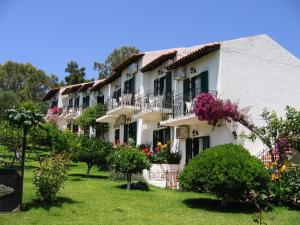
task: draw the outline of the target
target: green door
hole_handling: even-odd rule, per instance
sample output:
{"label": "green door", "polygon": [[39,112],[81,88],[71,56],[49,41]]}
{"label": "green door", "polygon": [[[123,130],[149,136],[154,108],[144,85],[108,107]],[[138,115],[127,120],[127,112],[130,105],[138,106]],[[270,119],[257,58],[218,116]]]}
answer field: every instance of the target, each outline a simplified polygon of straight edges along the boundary
{"label": "green door", "polygon": [[208,84],[208,71],[204,71],[200,76],[201,76],[201,93],[207,93],[209,91]]}

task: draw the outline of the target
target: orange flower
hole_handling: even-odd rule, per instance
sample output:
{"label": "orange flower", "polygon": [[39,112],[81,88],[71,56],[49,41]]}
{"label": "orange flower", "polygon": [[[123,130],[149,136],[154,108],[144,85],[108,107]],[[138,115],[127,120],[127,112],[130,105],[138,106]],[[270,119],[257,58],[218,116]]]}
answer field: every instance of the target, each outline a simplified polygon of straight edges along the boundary
{"label": "orange flower", "polygon": [[272,181],[274,181],[278,179],[278,175],[273,173],[271,176]]}

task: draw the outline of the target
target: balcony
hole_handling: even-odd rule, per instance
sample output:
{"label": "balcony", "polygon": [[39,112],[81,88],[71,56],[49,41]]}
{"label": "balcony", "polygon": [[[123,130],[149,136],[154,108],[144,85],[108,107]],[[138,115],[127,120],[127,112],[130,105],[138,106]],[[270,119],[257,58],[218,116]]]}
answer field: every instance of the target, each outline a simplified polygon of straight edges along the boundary
{"label": "balcony", "polygon": [[172,111],[172,92],[167,93],[166,91],[160,92],[154,92],[152,89],[144,94],[137,96],[135,104],[134,118],[138,119],[142,119],[146,121],[158,122],[161,121],[162,117],[163,110],[166,114],[168,111],[171,115]]}
{"label": "balcony", "polygon": [[74,107],[71,106],[67,107],[67,108],[63,110],[63,118],[66,120],[75,120],[82,114],[83,110],[83,108],[81,107]]}
{"label": "balcony", "polygon": [[135,108],[135,104],[136,94],[134,93],[124,93],[123,95],[111,98],[108,99],[106,103],[107,107],[107,110],[106,115],[111,115],[115,116],[124,115],[132,115],[134,112]]}
{"label": "balcony", "polygon": [[49,109],[48,109],[47,113],[45,117],[45,121],[47,122],[54,121],[52,122],[57,122],[57,121],[59,117],[62,113],[63,112],[62,108],[59,108],[55,106],[53,107]]}
{"label": "balcony", "polygon": [[[159,123],[163,126],[176,126],[189,125],[193,125],[199,123],[197,116],[195,116],[194,109],[194,101],[196,97],[197,96],[202,93],[201,90],[192,90],[194,91],[190,91],[190,93],[180,94],[173,96],[172,107],[172,114],[167,114],[162,117],[167,119]],[[209,91],[209,93],[216,97],[218,92],[214,91]],[[163,110],[163,115],[164,115],[164,111]]]}

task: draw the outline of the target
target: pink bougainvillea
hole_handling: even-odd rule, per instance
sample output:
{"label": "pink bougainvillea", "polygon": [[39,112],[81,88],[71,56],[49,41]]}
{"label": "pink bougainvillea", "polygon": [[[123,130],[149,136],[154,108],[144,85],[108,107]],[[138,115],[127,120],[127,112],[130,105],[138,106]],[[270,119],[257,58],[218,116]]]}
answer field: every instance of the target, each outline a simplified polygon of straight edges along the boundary
{"label": "pink bougainvillea", "polygon": [[195,113],[198,117],[199,120],[206,121],[212,126],[216,126],[219,120],[225,119],[226,121],[233,122],[240,122],[240,121],[245,119],[246,115],[245,110],[239,110],[238,105],[234,103],[233,104],[230,100],[224,101],[215,97],[208,93],[203,93],[198,96],[197,97],[195,101]]}

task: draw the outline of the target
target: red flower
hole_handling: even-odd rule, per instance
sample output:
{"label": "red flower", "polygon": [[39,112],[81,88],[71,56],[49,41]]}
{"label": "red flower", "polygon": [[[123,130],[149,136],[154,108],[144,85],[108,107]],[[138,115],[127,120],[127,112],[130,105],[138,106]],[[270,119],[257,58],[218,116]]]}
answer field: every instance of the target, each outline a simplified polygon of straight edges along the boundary
{"label": "red flower", "polygon": [[147,152],[146,155],[149,156],[152,154],[149,152]]}
{"label": "red flower", "polygon": [[143,150],[146,154],[148,152],[148,148],[144,148]]}
{"label": "red flower", "polygon": [[155,149],[156,152],[159,152],[159,148],[157,146]]}

